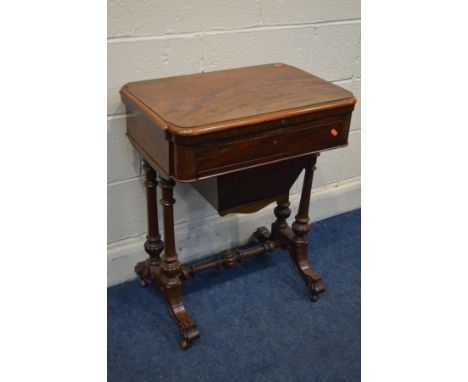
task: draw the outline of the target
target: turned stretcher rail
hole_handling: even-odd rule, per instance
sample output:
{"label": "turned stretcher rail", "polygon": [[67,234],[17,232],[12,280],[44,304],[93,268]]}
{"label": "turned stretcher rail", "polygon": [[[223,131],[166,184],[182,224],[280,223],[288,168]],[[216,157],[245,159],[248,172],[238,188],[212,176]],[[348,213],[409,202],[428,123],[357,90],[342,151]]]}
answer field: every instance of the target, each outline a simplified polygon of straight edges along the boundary
{"label": "turned stretcher rail", "polygon": [[273,251],[278,248],[287,244],[287,242],[283,240],[270,240],[270,232],[265,228],[261,226],[254,235],[262,242],[256,245],[246,248],[237,248],[224,251],[210,259],[187,265],[181,266],[180,276],[185,279],[187,279],[191,276],[195,276],[200,272],[215,268],[231,268],[237,263],[247,258]]}

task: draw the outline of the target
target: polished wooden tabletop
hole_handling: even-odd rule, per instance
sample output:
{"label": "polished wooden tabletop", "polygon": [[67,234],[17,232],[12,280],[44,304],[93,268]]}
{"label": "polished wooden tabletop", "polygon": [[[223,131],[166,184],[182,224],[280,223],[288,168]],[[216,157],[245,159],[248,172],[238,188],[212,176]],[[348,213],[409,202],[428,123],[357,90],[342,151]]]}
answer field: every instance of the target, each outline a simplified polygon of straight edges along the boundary
{"label": "polished wooden tabletop", "polygon": [[158,126],[164,130],[168,129],[175,133],[195,135],[222,129],[231,128],[248,124],[269,121],[288,116],[348,106],[356,103],[353,95],[346,90],[311,74],[289,65],[277,63],[242,68],[157,79],[134,82],[126,84],[121,91],[122,96],[126,98],[137,108],[142,111]]}

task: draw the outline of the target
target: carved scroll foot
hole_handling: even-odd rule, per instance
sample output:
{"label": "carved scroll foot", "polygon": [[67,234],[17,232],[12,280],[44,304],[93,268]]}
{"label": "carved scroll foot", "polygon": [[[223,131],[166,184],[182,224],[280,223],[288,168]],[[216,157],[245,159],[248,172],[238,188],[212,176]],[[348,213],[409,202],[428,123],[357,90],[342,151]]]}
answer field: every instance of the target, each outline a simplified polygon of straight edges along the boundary
{"label": "carved scroll foot", "polygon": [[200,337],[200,334],[197,326],[195,322],[188,314],[183,304],[182,297],[182,283],[179,281],[176,285],[164,286],[161,288],[166,297],[166,300],[170,311],[178,326],[182,338],[180,344],[182,350],[187,350],[193,341]]}
{"label": "carved scroll foot", "polygon": [[183,304],[183,286],[179,276],[177,274],[179,267],[177,262],[173,271],[164,270],[161,265],[151,265],[151,259],[147,260],[139,263],[135,267],[135,271],[138,275],[140,287],[145,287],[149,284],[153,283],[159,287],[165,297],[168,308],[178,327],[182,337],[180,345],[183,350],[188,349],[193,341],[201,336],[195,322],[188,314]]}
{"label": "carved scroll foot", "polygon": [[307,277],[307,281],[306,283],[308,287],[311,291],[311,295],[310,297],[313,302],[317,302],[320,297],[320,294],[324,292],[325,290],[325,286],[323,282],[323,281],[319,275],[313,272],[312,271],[313,276],[309,275],[305,276]]}
{"label": "carved scroll foot", "polygon": [[[292,232],[285,228],[281,229],[285,232],[289,240],[289,250],[291,258],[298,272],[311,292],[311,300],[315,302],[319,299],[320,294],[325,291],[325,286],[320,276],[316,273],[312,271],[307,259],[307,252],[308,246],[307,235],[310,229],[309,222],[309,214],[310,196],[315,168],[318,153],[310,157],[310,161],[305,168],[304,179],[298,211],[292,226]],[[289,207],[284,199],[282,202],[278,202],[278,208],[280,211]],[[277,221],[282,221],[278,216]]]}
{"label": "carved scroll foot", "polygon": [[307,248],[304,244],[298,245],[291,244],[290,249],[290,255],[294,265],[297,271],[311,292],[311,296],[310,297],[313,302],[316,302],[319,298],[321,293],[325,292],[325,286],[323,281],[320,275],[312,271],[312,270],[307,260]]}

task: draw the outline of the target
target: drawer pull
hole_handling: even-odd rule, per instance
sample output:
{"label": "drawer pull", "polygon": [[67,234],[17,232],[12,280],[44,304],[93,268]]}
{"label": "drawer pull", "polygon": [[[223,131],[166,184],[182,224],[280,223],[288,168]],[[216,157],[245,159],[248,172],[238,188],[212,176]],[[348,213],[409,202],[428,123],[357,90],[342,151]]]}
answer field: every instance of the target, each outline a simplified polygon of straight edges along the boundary
{"label": "drawer pull", "polygon": [[333,128],[333,129],[330,130],[331,135],[335,137],[338,135],[338,131],[337,130]]}

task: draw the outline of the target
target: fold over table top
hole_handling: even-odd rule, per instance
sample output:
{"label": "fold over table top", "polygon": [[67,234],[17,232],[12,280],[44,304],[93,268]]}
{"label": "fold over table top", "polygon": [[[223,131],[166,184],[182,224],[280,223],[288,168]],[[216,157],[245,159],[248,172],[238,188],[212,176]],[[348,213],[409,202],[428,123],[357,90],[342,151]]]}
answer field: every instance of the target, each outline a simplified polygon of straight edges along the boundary
{"label": "fold over table top", "polygon": [[227,129],[280,119],[293,116],[312,113],[354,105],[356,100],[349,91],[292,66],[278,63],[212,72],[134,82],[124,85],[121,91],[122,99],[141,112],[157,126],[176,135],[199,135]]}

